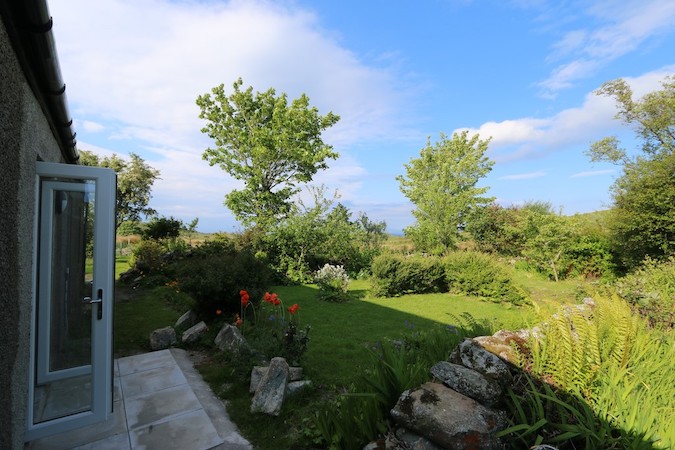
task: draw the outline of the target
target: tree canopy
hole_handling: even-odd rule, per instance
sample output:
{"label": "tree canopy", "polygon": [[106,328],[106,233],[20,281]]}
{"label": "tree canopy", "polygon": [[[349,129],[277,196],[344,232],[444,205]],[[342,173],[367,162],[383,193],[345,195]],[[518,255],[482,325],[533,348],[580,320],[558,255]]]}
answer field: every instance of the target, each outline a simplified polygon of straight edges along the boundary
{"label": "tree canopy", "polygon": [[233,93],[227,95],[223,84],[212,89],[212,93],[199,96],[196,101],[201,110],[199,117],[207,122],[202,131],[214,140],[216,148],[206,148],[202,157],[212,165],[218,165],[231,176],[244,182],[244,189],[232,191],[226,195],[225,204],[243,224],[268,228],[274,220],[285,217],[291,209],[291,197],[300,190],[297,184],[310,182],[319,169],[327,169],[326,159],[336,159],[338,154],[322,140],[322,132],[337,122],[340,117],[330,112],[322,117],[316,107],[310,107],[308,97],[303,94],[289,104],[286,93],[277,96],[275,89],[254,93],[252,87],[242,90],[243,81],[240,77],[233,85]]}
{"label": "tree canopy", "polygon": [[443,252],[453,247],[472,210],[481,205],[489,204],[494,198],[482,196],[488,191],[489,187],[476,187],[477,183],[490,172],[494,162],[485,156],[490,140],[483,140],[476,134],[469,138],[468,131],[454,133],[451,139],[442,133],[438,142],[432,145],[429,138],[419,157],[406,164],[406,175],[397,176],[402,193],[416,206],[412,214],[418,220],[416,224],[404,230],[405,234],[411,237],[420,250],[438,253]]}
{"label": "tree canopy", "polygon": [[631,156],[620,145],[620,141],[615,136],[607,137],[592,144],[589,154],[593,161],[606,161],[623,165],[623,174],[616,181],[612,189],[614,204],[614,219],[612,223],[613,238],[616,250],[627,269],[636,266],[647,256],[658,259],[663,259],[675,253],[675,77],[666,77],[662,83],[663,89],[646,94],[640,99],[634,101],[631,87],[622,79],[614,80],[603,84],[596,94],[615,98],[618,108],[617,119],[634,128],[641,145],[641,152],[634,152]]}
{"label": "tree canopy", "polygon": [[111,168],[117,173],[116,220],[117,226],[126,221],[140,221],[142,215],[147,217],[155,215],[156,211],[148,206],[151,196],[151,191],[155,180],[159,178],[160,172],[149,165],[139,156],[133,153],[129,154],[130,160],[123,159],[115,154],[109,157],[102,158],[90,151],[80,150],[80,164],[88,166]]}

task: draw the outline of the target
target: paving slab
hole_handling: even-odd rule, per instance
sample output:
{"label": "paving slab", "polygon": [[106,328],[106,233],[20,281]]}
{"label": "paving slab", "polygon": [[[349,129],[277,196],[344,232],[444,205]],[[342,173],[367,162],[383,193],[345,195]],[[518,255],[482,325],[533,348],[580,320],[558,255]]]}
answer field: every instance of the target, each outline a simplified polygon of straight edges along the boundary
{"label": "paving slab", "polygon": [[132,448],[140,450],[153,449],[178,449],[201,450],[211,449],[223,443],[206,412],[201,409],[175,417],[163,422],[156,422],[150,425],[130,431],[129,435]]}
{"label": "paving slab", "polygon": [[139,372],[135,372],[128,375],[121,375],[120,379],[121,383],[122,392],[125,399],[129,399],[146,394],[188,383],[179,367],[174,362],[173,366],[154,368]]}
{"label": "paving slab", "polygon": [[127,421],[129,429],[133,429],[175,416],[203,408],[188,383],[178,386],[166,389],[146,395],[128,399],[125,404],[127,417]]}
{"label": "paving slab", "polygon": [[214,394],[194,367],[187,352],[181,349],[170,349],[122,358],[114,361],[114,413],[108,421],[27,443],[26,450],[59,450],[63,449],[92,450],[137,450],[148,449],[223,450],[252,450],[252,446],[239,432],[228,416],[225,403]]}
{"label": "paving slab", "polygon": [[164,367],[170,367],[175,365],[175,361],[169,350],[163,350],[159,351],[119,358],[118,361],[119,375],[123,376],[138,372],[145,371],[155,368]]}

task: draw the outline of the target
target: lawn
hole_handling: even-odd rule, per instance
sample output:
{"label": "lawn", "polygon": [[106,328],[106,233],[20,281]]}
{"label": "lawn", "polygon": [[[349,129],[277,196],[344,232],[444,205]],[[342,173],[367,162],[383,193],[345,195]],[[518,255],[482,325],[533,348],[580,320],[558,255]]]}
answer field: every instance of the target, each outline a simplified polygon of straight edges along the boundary
{"label": "lawn", "polygon": [[[270,292],[276,292],[287,307],[297,302],[300,308],[297,315],[301,327],[311,325],[310,343],[302,362],[306,378],[312,380],[315,388],[286,403],[280,417],[249,413],[248,378],[252,364],[201,347],[197,348],[212,353],[206,363],[198,367],[204,378],[216,392],[228,401],[228,411],[243,433],[260,449],[293,448],[305,448],[317,436],[311,418],[327,399],[343,391],[372,364],[373,353],[370,348],[387,339],[397,339],[436,328],[448,329],[448,325],[463,326],[462,315],[467,313],[480,322],[489,322],[492,329],[516,329],[531,326],[538,321],[533,307],[509,307],[463,296],[443,294],[408,295],[395,298],[376,298],[369,295],[369,282],[360,280],[350,283],[351,301],[344,303],[329,303],[317,299],[318,291],[315,285],[278,286],[270,288]],[[115,315],[115,352],[117,357],[149,350],[148,336],[152,330],[173,324],[183,310],[187,300],[167,286],[134,290],[119,286]],[[575,292],[577,283],[556,284],[540,279],[526,279],[527,289],[544,304],[575,300],[567,297]],[[220,325],[213,323],[209,333],[214,335]],[[565,294],[552,296],[558,289],[564,290]]]}
{"label": "lawn", "polygon": [[346,385],[353,379],[355,370],[368,363],[370,357],[368,347],[386,338],[397,339],[403,335],[439,326],[458,325],[458,317],[465,313],[471,314],[475,319],[491,321],[496,329],[502,328],[517,329],[531,324],[535,319],[532,309],[527,307],[507,309],[499,305],[465,297],[446,294],[409,295],[396,298],[373,298],[367,294],[369,283],[365,281],[353,281],[350,288],[355,299],[346,303],[327,303],[317,299],[318,289],[313,285],[273,287],[285,304],[299,303],[300,309],[298,314],[301,324],[310,324],[312,328],[309,350],[305,356],[306,373],[313,379],[327,385]]}

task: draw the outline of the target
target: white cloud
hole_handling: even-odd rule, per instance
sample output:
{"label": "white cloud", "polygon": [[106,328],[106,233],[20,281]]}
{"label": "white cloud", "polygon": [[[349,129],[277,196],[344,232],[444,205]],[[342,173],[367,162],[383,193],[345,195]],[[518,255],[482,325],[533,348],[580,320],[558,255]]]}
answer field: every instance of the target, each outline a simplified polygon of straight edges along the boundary
{"label": "white cloud", "polygon": [[554,69],[548,78],[538,83],[542,97],[554,98],[559,91],[573,86],[580,80],[591,76],[612,61],[641,47],[644,42],[652,38],[672,33],[675,28],[675,3],[671,0],[627,0],[620,2],[587,2],[573,14],[581,13],[601,25],[593,29],[578,29],[567,31],[559,41],[555,43],[548,61],[554,61],[568,59]]}
{"label": "white cloud", "polygon": [[332,111],[342,117],[339,123],[324,134],[324,139],[344,155],[325,172],[317,174],[315,182],[338,188],[345,201],[357,196],[365,170],[343,150],[353,143],[377,139],[407,139],[413,132],[406,122],[411,115],[409,98],[416,88],[408,76],[401,76],[392,55],[366,62],[340,45],[332,32],[321,29],[314,14],[297,6],[284,6],[264,0],[250,1],[206,2],[159,0],[96,0],[50,0],[62,72],[67,82],[71,110],[82,130],[106,139],[98,148],[81,142],[80,147],[103,153],[138,153],[152,166],[160,170],[162,179],[154,184],[152,206],[161,212],[185,217],[215,215],[229,223],[233,222],[222,202],[225,194],[241,184],[201,159],[201,152],[213,143],[199,131],[203,126],[195,99],[223,82],[228,88],[239,77],[260,92],[272,87],[294,99],[305,92],[322,114]]}
{"label": "white cloud", "polygon": [[75,123],[76,127],[82,126],[81,127],[88,132],[93,133],[97,133],[102,131],[106,128],[105,127],[104,125],[97,122],[92,121],[88,120],[84,120],[80,122]]}
{"label": "white cloud", "polygon": [[590,177],[604,175],[613,173],[616,172],[612,169],[604,169],[606,170],[585,171],[577,173],[574,174],[569,177],[573,178]]}
{"label": "white cloud", "polygon": [[501,180],[520,180],[527,179],[540,178],[548,175],[547,171],[538,171],[532,172],[519,174],[507,175],[498,178]]}
{"label": "white cloud", "polygon": [[[563,110],[549,117],[539,118],[528,117],[498,122],[487,122],[476,128],[468,129],[470,133],[478,133],[483,138],[492,137],[489,149],[490,156],[498,163],[533,158],[580,145],[589,146],[591,142],[604,135],[609,135],[620,130],[620,123],[614,119],[616,112],[614,99],[589,93],[581,106]],[[634,78],[624,78],[634,91],[634,96],[638,98],[646,93],[662,88],[661,83],[666,76],[675,73],[675,64]]]}

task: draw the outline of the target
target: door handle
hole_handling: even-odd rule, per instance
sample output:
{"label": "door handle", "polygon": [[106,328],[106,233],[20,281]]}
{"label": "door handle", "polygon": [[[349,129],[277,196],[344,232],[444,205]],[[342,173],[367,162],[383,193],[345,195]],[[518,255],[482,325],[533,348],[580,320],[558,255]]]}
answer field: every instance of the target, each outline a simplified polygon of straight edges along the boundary
{"label": "door handle", "polygon": [[97,298],[93,299],[90,297],[84,297],[83,299],[83,303],[87,303],[91,304],[98,303],[97,317],[97,321],[102,319],[103,305],[103,290],[98,288],[97,293]]}

